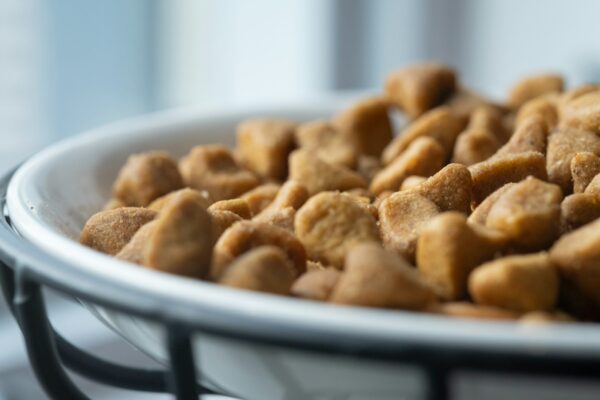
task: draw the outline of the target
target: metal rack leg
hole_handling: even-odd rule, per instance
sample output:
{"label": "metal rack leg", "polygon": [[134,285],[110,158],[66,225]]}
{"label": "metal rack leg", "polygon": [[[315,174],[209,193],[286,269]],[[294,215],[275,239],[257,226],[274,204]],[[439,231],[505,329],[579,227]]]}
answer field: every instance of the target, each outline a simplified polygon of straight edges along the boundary
{"label": "metal rack leg", "polygon": [[189,331],[183,327],[176,325],[167,326],[167,347],[169,354],[171,370],[168,373],[168,381],[172,392],[175,396],[177,400],[197,400],[199,395],[196,374],[193,351]]}
{"label": "metal rack leg", "polygon": [[23,334],[28,354],[34,373],[46,392],[51,398],[63,400],[83,400],[88,399],[72,382],[62,367],[47,317],[45,306],[39,285],[27,279],[24,273],[21,269],[15,276],[15,294],[13,300],[14,309]]}
{"label": "metal rack leg", "polygon": [[426,369],[426,394],[425,398],[428,400],[449,400],[449,372],[447,369],[437,366],[433,366]]}

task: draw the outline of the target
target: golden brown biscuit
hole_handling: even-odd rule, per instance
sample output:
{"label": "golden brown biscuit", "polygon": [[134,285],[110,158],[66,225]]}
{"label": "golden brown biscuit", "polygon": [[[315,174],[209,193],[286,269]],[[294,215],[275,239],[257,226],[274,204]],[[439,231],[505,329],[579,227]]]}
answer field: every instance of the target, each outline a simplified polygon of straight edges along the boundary
{"label": "golden brown biscuit", "polygon": [[131,155],[120,171],[112,189],[113,198],[120,200],[124,205],[141,207],[146,206],[159,197],[172,191],[182,188],[184,185],[176,163],[166,152],[158,151],[149,152]]}
{"label": "golden brown biscuit", "polygon": [[80,243],[106,254],[115,255],[126,245],[141,226],[151,221],[156,217],[157,212],[143,208],[131,207],[122,207],[116,209],[104,211],[95,214],[88,219],[80,235]]}
{"label": "golden brown biscuit", "polygon": [[535,152],[525,152],[495,157],[489,160],[475,164],[468,168],[471,173],[473,185],[473,202],[475,206],[483,201],[487,196],[506,184],[512,182],[518,182],[524,179],[528,176],[532,176],[542,180],[547,179],[546,165],[546,161],[542,153]]}
{"label": "golden brown biscuit", "polygon": [[561,125],[578,129],[590,131],[600,135],[600,89],[585,93],[567,101],[563,102],[561,109]]}
{"label": "golden brown biscuit", "polygon": [[236,162],[231,151],[227,147],[220,145],[206,145],[193,147],[188,155],[181,159],[179,165],[180,170],[186,185],[194,189],[201,190],[206,190],[214,201],[235,198],[255,187],[259,184],[257,177],[252,173],[240,167]]}
{"label": "golden brown biscuit", "polygon": [[401,133],[390,142],[384,150],[382,156],[382,160],[385,165],[389,164],[397,157],[406,150],[411,143],[416,139],[423,136],[427,136],[437,140],[444,149],[448,158],[452,153],[456,139],[465,126],[465,121],[455,115],[447,106],[442,106],[434,109],[424,114],[405,128]]}
{"label": "golden brown biscuit", "polygon": [[390,74],[387,79],[385,85],[385,92],[393,103],[405,112],[412,119],[417,118],[428,110],[440,104],[450,95],[454,92],[456,85],[456,73],[450,68],[441,64],[429,63],[423,63],[409,66]]}
{"label": "golden brown biscuit", "polygon": [[600,200],[597,196],[585,193],[575,193],[564,198],[563,202],[561,204],[561,232],[567,232],[580,227],[595,220],[600,217]]}
{"label": "golden brown biscuit", "polygon": [[345,268],[334,289],[330,299],[333,303],[375,307],[398,308],[412,310],[420,310],[425,308],[435,300],[434,293],[414,268],[400,257],[385,250],[375,243],[363,243],[353,248],[346,257]]}
{"label": "golden brown biscuit", "polygon": [[547,138],[549,129],[547,124],[541,116],[537,115],[532,115],[527,118],[517,122],[515,131],[506,144],[501,147],[492,157],[500,157],[507,154],[521,153],[532,151],[545,154]]}
{"label": "golden brown biscuit", "polygon": [[380,230],[383,243],[385,248],[402,256],[409,261],[414,261],[417,241],[420,231],[424,224],[432,218],[440,213],[439,208],[433,202],[413,191],[403,191],[394,193],[381,202],[378,208],[379,213]]}
{"label": "golden brown biscuit", "polygon": [[237,132],[237,148],[239,152],[240,162],[250,170],[263,178],[278,180],[283,180],[287,175],[287,157],[294,147],[294,132],[297,125],[291,121],[274,119],[253,119],[242,122],[238,127]]}
{"label": "golden brown biscuit", "polygon": [[340,165],[349,168],[355,168],[359,155],[358,146],[354,141],[354,137],[344,133],[329,121],[320,120],[306,123],[299,125],[295,133],[295,139],[299,148],[305,149],[316,154],[325,161],[331,164]]}
{"label": "golden brown biscuit", "polygon": [[330,164],[321,159],[317,155],[302,149],[292,152],[289,158],[290,170],[290,180],[294,180],[307,189],[310,195],[329,190],[347,190],[355,188],[365,188],[367,184],[366,180],[356,172],[341,166]]}
{"label": "golden brown biscuit", "polygon": [[558,123],[558,106],[561,96],[556,93],[550,93],[550,94],[539,96],[525,103],[517,112],[515,124],[519,125],[532,116],[536,116],[542,119],[550,130],[556,127]]}
{"label": "golden brown biscuit", "polygon": [[391,163],[376,174],[371,182],[370,189],[373,193],[378,194],[386,190],[398,190],[405,178],[411,175],[419,175],[427,177],[437,172],[443,167],[446,157],[445,151],[436,140],[429,137],[421,137],[414,140],[405,151],[401,154]]}
{"label": "golden brown biscuit", "polygon": [[211,272],[212,277],[217,278],[222,274],[228,264],[234,261],[237,257],[253,248],[260,246],[269,245],[280,247],[287,255],[296,269],[297,277],[306,271],[306,254],[303,246],[291,232],[285,229],[270,224],[253,221],[241,221],[235,223],[223,233],[215,245],[213,251],[213,260]]}
{"label": "golden brown biscuit", "polygon": [[261,246],[252,249],[243,254],[228,265],[217,283],[219,283],[226,286],[262,292],[284,295],[288,294],[296,276],[297,272],[286,254],[281,248],[274,246]]}
{"label": "golden brown biscuit", "polygon": [[251,219],[251,212],[247,201],[240,198],[235,199],[221,200],[214,203],[207,208],[209,212],[220,210],[229,211],[234,213],[238,215],[243,219]]}
{"label": "golden brown biscuit", "polygon": [[379,233],[375,219],[367,209],[349,196],[334,192],[324,192],[311,197],[297,213],[295,223],[295,233],[306,249],[309,259],[320,261],[325,264],[333,266],[339,269],[343,267],[345,255],[351,248],[360,243],[371,241],[379,242]]}
{"label": "golden brown biscuit", "polygon": [[156,199],[147,206],[147,208],[158,212],[168,203],[174,198],[179,196],[182,193],[187,193],[186,196],[194,196],[200,203],[204,204],[205,208],[208,208],[213,202],[210,196],[207,191],[201,191],[193,189],[188,188],[184,188],[169,193],[160,197]]}
{"label": "golden brown biscuit", "polygon": [[327,301],[341,276],[341,272],[337,268],[328,267],[321,269],[307,272],[295,281],[291,289],[292,295],[302,298],[319,301]]}
{"label": "golden brown biscuit", "polygon": [[442,169],[413,190],[423,196],[435,203],[441,211],[460,211],[467,214],[470,212],[470,206],[472,194],[472,181],[470,172],[466,167],[460,164],[448,164]]}
{"label": "golden brown biscuit", "polygon": [[600,173],[600,157],[593,153],[585,151],[587,152],[580,152],[575,154],[571,160],[570,167],[573,184],[573,193],[582,193],[597,174]]}
{"label": "golden brown biscuit", "polygon": [[273,183],[265,183],[267,184],[260,185],[241,195],[240,198],[246,200],[251,211],[253,216],[258,214],[268,206],[275,198],[281,187],[281,185]]}
{"label": "golden brown biscuit", "polygon": [[519,108],[528,101],[540,96],[551,93],[559,93],[563,91],[564,83],[563,79],[560,75],[552,74],[542,74],[538,75],[526,77],[515,84],[511,89],[509,93],[507,102],[510,107],[515,108]]}
{"label": "golden brown biscuit", "polygon": [[519,255],[500,258],[483,264],[475,269],[469,277],[469,292],[474,301],[479,304],[507,309],[519,313],[538,311],[549,311],[553,309],[558,299],[559,287],[559,279],[558,274],[551,262],[547,253],[536,253],[538,254]]}
{"label": "golden brown biscuit", "polygon": [[334,123],[346,137],[349,137],[351,142],[355,144],[361,154],[377,157],[379,157],[387,144],[392,140],[393,134],[392,125],[388,113],[388,102],[384,99],[375,97],[359,101],[335,117]]}
{"label": "golden brown biscuit", "polygon": [[468,218],[468,223],[474,223],[479,224],[485,226],[489,213],[492,207],[505,192],[515,185],[515,183],[507,183],[507,184],[499,188],[484,199],[471,213]]}
{"label": "golden brown biscuit", "polygon": [[532,251],[544,249],[551,245],[560,233],[560,206],[563,196],[560,187],[542,181],[533,177],[529,177],[507,189],[493,205],[488,214],[486,221],[486,226],[504,233],[509,238],[512,245],[519,250]]}
{"label": "golden brown biscuit", "polygon": [[507,241],[501,234],[473,224],[468,224],[465,216],[457,212],[445,212],[433,218],[421,228],[417,244],[416,261],[419,270],[425,278],[429,282],[436,288],[436,293],[445,300],[459,300],[465,296],[468,276],[475,267],[493,258],[496,252],[505,247]]}

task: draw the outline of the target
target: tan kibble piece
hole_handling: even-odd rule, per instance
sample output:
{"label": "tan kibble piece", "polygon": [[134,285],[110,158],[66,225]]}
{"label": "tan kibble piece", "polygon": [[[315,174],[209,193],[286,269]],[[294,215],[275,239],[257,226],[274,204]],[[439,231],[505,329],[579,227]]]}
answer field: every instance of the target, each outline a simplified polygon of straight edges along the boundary
{"label": "tan kibble piece", "polygon": [[558,237],[560,230],[560,204],[563,198],[561,189],[556,185],[547,183],[533,177],[529,177],[510,188],[499,198],[491,208],[486,220],[486,227],[503,232],[508,236],[513,246],[521,250],[534,251],[547,248]]}
{"label": "tan kibble piece", "polygon": [[465,297],[468,276],[473,269],[480,264],[493,258],[495,254],[505,246],[505,241],[500,234],[472,224],[468,224],[465,216],[457,212],[447,212],[433,218],[421,228],[417,246],[416,260],[418,268],[426,279],[434,286],[439,296],[447,300],[457,300]]}
{"label": "tan kibble piece", "polygon": [[353,189],[347,190],[343,192],[349,195],[369,200],[369,202],[375,200],[376,196],[371,192],[367,189],[363,188],[357,188]]}
{"label": "tan kibble piece", "polygon": [[114,257],[120,260],[130,262],[136,264],[143,265],[145,252],[145,248],[149,241],[151,236],[153,233],[157,224],[156,220],[147,223],[137,230],[131,239]]}
{"label": "tan kibble piece", "polygon": [[486,225],[487,218],[492,207],[505,192],[515,185],[515,183],[508,183],[495,191],[486,197],[471,213],[468,218],[468,223],[474,223],[482,225]]}
{"label": "tan kibble piece", "polygon": [[360,155],[358,159],[358,163],[356,167],[356,171],[363,177],[370,182],[374,177],[382,168],[381,163],[378,157],[369,156],[365,155]]}
{"label": "tan kibble piece", "polygon": [[238,215],[244,219],[250,219],[252,215],[247,201],[243,199],[238,198],[236,199],[231,199],[218,201],[214,203],[208,207],[208,212],[219,210],[229,211],[234,213]]}
{"label": "tan kibble piece", "polygon": [[292,262],[298,276],[305,272],[306,266],[306,254],[303,246],[293,234],[289,231],[280,227],[265,223],[253,221],[241,221],[234,224],[222,234],[214,247],[211,274],[214,278],[218,278],[224,270],[226,266],[232,262],[235,258],[255,247],[266,245],[271,245],[282,248]]}
{"label": "tan kibble piece", "polygon": [[119,208],[128,206],[121,200],[112,198],[107,202],[106,203],[103,208],[104,211],[113,210]]}
{"label": "tan kibble piece", "polygon": [[379,207],[379,217],[381,237],[385,248],[398,254],[410,261],[414,261],[417,241],[420,231],[424,224],[440,212],[437,206],[432,202],[426,198],[414,192],[408,191],[402,191],[393,194],[384,200]]}
{"label": "tan kibble piece", "polygon": [[357,204],[367,211],[378,221],[378,211],[376,206],[371,203],[371,198],[357,195],[347,192],[342,192],[341,194],[348,197],[352,200]]}
{"label": "tan kibble piece", "polygon": [[449,302],[445,303],[438,303],[429,308],[428,311],[438,314],[440,314],[451,317],[471,319],[508,320],[514,320],[518,318],[518,314],[507,310],[495,307],[478,305],[466,302]]}
{"label": "tan kibble piece", "polygon": [[542,119],[549,128],[554,128],[558,123],[558,104],[561,97],[556,93],[551,93],[533,99],[527,102],[521,107],[519,109],[517,113],[515,122],[517,126],[519,125],[531,116],[536,116]]}
{"label": "tan kibble piece", "polygon": [[520,317],[518,322],[522,324],[531,325],[544,325],[556,323],[564,323],[575,322],[575,319],[570,315],[564,312],[560,311],[547,312],[545,311],[533,311],[525,314]]}
{"label": "tan kibble piece", "polygon": [[308,191],[310,195],[329,190],[347,190],[355,188],[364,188],[368,185],[364,178],[357,173],[344,167],[327,163],[314,154],[302,149],[293,152],[289,157],[290,171],[290,179],[294,180],[305,187]]}
{"label": "tan kibble piece", "polygon": [[558,128],[553,131],[548,138],[547,159],[547,169],[549,181],[560,185],[565,193],[569,193],[573,186],[570,166],[573,157],[580,152],[590,152],[600,156],[600,137],[593,132],[569,128]]}
{"label": "tan kibble piece", "polygon": [[540,96],[551,93],[558,93],[562,92],[564,85],[563,79],[560,75],[552,74],[543,74],[539,75],[527,77],[517,82],[509,92],[508,101],[507,100],[508,105],[514,108],[519,108],[528,101]]}
{"label": "tan kibble piece", "polygon": [[188,155],[180,160],[179,167],[186,185],[194,189],[201,190],[206,190],[214,201],[235,198],[257,186],[259,182],[256,176],[252,173],[240,167],[236,162],[230,149],[221,145],[205,145],[192,148]]}
{"label": "tan kibble piece", "polygon": [[595,92],[600,90],[600,84],[584,84],[566,91],[560,96],[560,100],[559,107],[563,107],[565,103],[566,103],[588,93]]}
{"label": "tan kibble piece", "polygon": [[587,130],[600,134],[600,89],[598,89],[581,95],[571,100],[564,102],[561,109],[561,124],[565,126],[573,127],[578,129]]}
{"label": "tan kibble piece", "polygon": [[389,191],[384,191],[378,195],[377,196],[373,202],[373,205],[378,208],[383,201],[394,193],[396,192],[394,191],[393,191],[387,190]]}
{"label": "tan kibble piece", "polygon": [[295,137],[298,147],[303,148],[318,155],[322,159],[332,164],[341,165],[350,168],[356,167],[359,152],[357,144],[353,142],[353,137],[342,133],[338,128],[328,121],[319,120],[299,125],[295,133]]}
{"label": "tan kibble piece", "polygon": [[599,218],[600,218],[600,200],[597,196],[585,193],[576,193],[566,197],[561,204],[561,232],[567,232],[576,229]]}
{"label": "tan kibble piece", "polygon": [[246,200],[248,204],[253,215],[257,215],[263,210],[274,200],[278,193],[281,187],[281,185],[273,183],[267,183],[262,185],[258,186],[251,190],[241,195],[240,198]]}
{"label": "tan kibble piece", "polygon": [[337,269],[330,267],[319,270],[315,270],[307,272],[295,281],[291,289],[291,294],[297,297],[319,301],[327,301],[341,276],[341,272]]}
{"label": "tan kibble piece", "polygon": [[443,103],[451,109],[453,113],[463,119],[468,120],[473,117],[473,115],[478,108],[492,108],[497,109],[499,108],[481,96],[468,89],[463,88],[459,88]]}
{"label": "tan kibble piece", "polygon": [[468,168],[460,164],[448,164],[442,169],[413,190],[423,196],[435,203],[441,211],[460,211],[468,214],[470,211],[470,206],[472,194],[472,179]]}
{"label": "tan kibble piece", "polygon": [[325,192],[311,197],[296,215],[295,224],[295,233],[306,249],[309,259],[316,260],[335,267],[342,269],[346,253],[357,244],[370,241],[379,241],[379,232],[375,219],[369,211],[349,196],[334,192]]}
{"label": "tan kibble piece", "polygon": [[485,263],[475,269],[470,275],[468,284],[470,294],[474,301],[479,304],[507,309],[519,313],[535,311],[549,311],[553,309],[558,299],[559,287],[559,279],[558,274],[551,262],[547,253],[536,253],[538,254],[519,255],[506,257]]}
{"label": "tan kibble piece", "polygon": [[509,154],[479,163],[473,165],[469,167],[471,173],[473,185],[473,201],[475,205],[479,204],[490,194],[505,184],[512,182],[518,182],[524,179],[528,176],[532,176],[544,180],[547,178],[545,157],[541,153],[535,152],[524,152],[526,153]]}
{"label": "tan kibble piece", "polygon": [[181,188],[184,186],[182,178],[178,170],[176,162],[165,152],[159,151],[149,152],[131,155],[120,171],[118,176],[114,183],[112,190],[113,197],[120,200],[128,206],[134,206],[141,207],[146,206],[159,197],[170,192]]}
{"label": "tan kibble piece", "polygon": [[597,197],[600,198],[600,174],[597,174],[591,181],[587,186],[584,192],[584,193],[592,195]]}
{"label": "tan kibble piece", "polygon": [[497,107],[485,105],[476,108],[472,113],[470,117],[467,129],[480,129],[485,130],[491,133],[502,143],[506,142],[509,138],[512,132],[506,129],[504,119],[505,114]]}
{"label": "tan kibble piece", "polygon": [[225,270],[219,280],[218,283],[226,286],[262,292],[284,295],[288,294],[296,276],[297,272],[284,251],[278,247],[272,246],[261,246],[250,250],[239,257],[230,264]]}
{"label": "tan kibble piece", "polygon": [[597,174],[600,173],[600,157],[594,153],[588,152],[581,152],[575,154],[571,160],[570,167],[573,184],[573,193],[582,193]]}
{"label": "tan kibble piece", "polygon": [[522,153],[532,151],[538,152],[544,154],[546,150],[546,144],[548,133],[548,125],[540,115],[533,115],[517,123],[515,131],[506,144],[501,147],[494,155],[493,157],[500,157],[507,154]]}
{"label": "tan kibble piece", "polygon": [[596,314],[600,313],[600,272],[600,219],[586,225],[563,236],[555,243],[550,252],[550,257],[553,263],[557,265],[562,276],[570,281],[579,294],[587,300],[586,308],[592,308],[596,310]]}
{"label": "tan kibble piece", "polygon": [[470,128],[459,135],[455,145],[452,158],[453,162],[469,166],[487,159],[493,155],[501,146],[500,140],[492,133],[489,130],[480,128]]}
{"label": "tan kibble piece", "polygon": [[454,92],[456,85],[456,76],[454,71],[450,68],[443,65],[432,63],[423,63],[409,66],[390,74],[387,79],[385,85],[385,92],[391,100],[411,118],[416,118],[428,110],[441,103],[450,95]]}
{"label": "tan kibble piece", "polygon": [[237,133],[237,147],[239,154],[241,164],[262,177],[267,179],[284,180],[287,174],[287,157],[294,147],[294,133],[296,126],[292,121],[272,119],[254,119],[245,121],[238,126]]}
{"label": "tan kibble piece", "polygon": [[213,234],[214,242],[216,243],[220,236],[231,226],[235,223],[244,219],[237,214],[227,210],[209,210],[209,213],[211,216],[213,227]]}
{"label": "tan kibble piece", "polygon": [[388,113],[388,102],[384,99],[376,97],[362,100],[356,103],[336,116],[334,122],[336,126],[350,141],[356,145],[361,154],[379,157],[387,144],[392,140],[393,134],[392,125]]}
{"label": "tan kibble piece", "polygon": [[297,210],[292,207],[283,207],[285,208],[275,209],[269,210],[268,212],[264,212],[253,218],[253,221],[266,223],[280,227],[285,229],[291,232],[294,232],[294,225],[295,217]]}
{"label": "tan kibble piece", "polygon": [[286,229],[293,232],[294,228],[294,221],[296,212],[305,202],[309,196],[307,189],[295,181],[289,180],[282,186],[274,200],[262,211],[252,219],[256,221],[272,224]]}
{"label": "tan kibble piece", "polygon": [[465,126],[465,121],[452,113],[447,106],[439,107],[427,112],[405,128],[385,149],[382,155],[382,160],[385,165],[389,164],[397,157],[406,150],[411,143],[416,139],[420,137],[427,136],[437,140],[444,149],[448,157],[452,152],[456,139]]}
{"label": "tan kibble piece", "polygon": [[398,190],[406,177],[413,175],[429,176],[437,172],[443,167],[446,157],[445,151],[437,141],[429,137],[419,137],[413,141],[405,151],[401,154],[391,163],[375,175],[370,185],[370,189],[373,193],[378,194],[385,190]]}
{"label": "tan kibble piece", "polygon": [[[400,187],[400,190],[407,190],[415,188],[420,185],[427,180],[427,177],[414,175],[411,175],[404,179]],[[385,191],[384,193],[391,192],[389,191]]]}
{"label": "tan kibble piece", "polygon": [[[205,204],[189,192],[181,192],[164,205],[157,218],[153,223],[153,228],[149,234],[141,252],[140,263],[152,269],[192,277],[201,278],[205,277],[211,262],[211,254],[213,242],[213,230],[211,217],[205,208]],[[127,254],[129,246],[136,247],[136,233],[130,242],[121,252]]]}
{"label": "tan kibble piece", "polygon": [[330,299],[333,303],[375,307],[397,308],[412,310],[422,310],[434,302],[435,298],[432,290],[413,267],[400,257],[383,249],[379,245],[372,243],[363,243],[351,249],[346,258],[345,268],[334,289]]}
{"label": "tan kibble piece", "polygon": [[106,211],[102,211],[91,216],[86,223],[80,235],[80,243],[104,253],[115,255],[128,243],[140,227],[154,219],[157,213],[154,211],[143,208],[131,207],[124,207]]}
{"label": "tan kibble piece", "polygon": [[318,270],[322,270],[330,267],[327,267],[320,262],[312,260],[307,260],[306,268],[307,272],[309,272]]}
{"label": "tan kibble piece", "polygon": [[182,193],[186,193],[185,196],[194,196],[197,201],[201,203],[207,208],[213,203],[211,197],[207,191],[201,191],[193,189],[188,188],[184,188],[176,191],[171,192],[158,198],[149,204],[147,208],[155,211],[159,211],[167,204]]}

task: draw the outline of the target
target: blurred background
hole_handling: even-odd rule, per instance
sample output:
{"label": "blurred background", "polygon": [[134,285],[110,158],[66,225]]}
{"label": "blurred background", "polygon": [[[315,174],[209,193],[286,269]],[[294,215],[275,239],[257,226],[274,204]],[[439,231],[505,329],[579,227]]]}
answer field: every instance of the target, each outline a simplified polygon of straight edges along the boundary
{"label": "blurred background", "polygon": [[[600,80],[600,2],[592,0],[347,0],[101,0],[0,0],[0,153],[0,168],[4,168],[52,142],[110,121],[172,107],[185,106],[224,106],[300,98],[337,90],[379,88],[388,72],[407,63],[432,59],[451,64],[459,70],[463,83],[501,100],[509,85],[524,74],[545,71],[563,72],[569,84]],[[0,399],[31,399],[44,398],[31,377],[15,324],[0,310]],[[78,307],[52,297],[57,324],[67,326],[71,339],[103,354],[118,355],[132,362],[150,363],[118,341]],[[133,394],[119,394],[89,385],[93,398],[135,398]],[[547,384],[542,398],[560,398],[562,387]]]}

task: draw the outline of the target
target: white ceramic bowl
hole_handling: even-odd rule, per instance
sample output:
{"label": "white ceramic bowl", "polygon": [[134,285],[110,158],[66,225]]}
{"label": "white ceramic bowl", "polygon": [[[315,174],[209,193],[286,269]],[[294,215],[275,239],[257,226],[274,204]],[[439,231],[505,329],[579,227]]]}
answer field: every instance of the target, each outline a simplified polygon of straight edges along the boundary
{"label": "white ceramic bowl", "polygon": [[[463,321],[416,313],[335,306],[226,288],[207,283],[164,274],[119,261],[80,245],[76,239],[87,218],[102,207],[109,197],[111,183],[129,154],[151,149],[164,149],[179,158],[194,145],[209,143],[233,144],[235,127],[243,119],[256,116],[284,117],[300,121],[329,116],[348,102],[339,98],[323,98],[319,101],[222,111],[185,110],[160,113],[115,124],[57,143],[28,160],[16,173],[9,186],[7,200],[12,222],[24,237],[47,252],[101,279],[108,279],[123,287],[150,290],[163,300],[154,307],[168,307],[170,300],[226,317],[235,330],[235,320],[243,321],[237,329],[261,330],[262,326],[270,326],[270,335],[305,335],[317,342],[334,340],[347,346],[349,353],[376,343],[458,346],[465,348],[545,354],[592,355],[600,357],[600,328],[595,325],[567,324],[534,328],[503,322]],[[195,355],[204,383],[250,399],[338,399],[342,398],[395,399],[401,395],[412,396],[419,392],[422,381],[419,371],[402,364],[260,345],[203,334],[194,338]],[[140,349],[161,362],[166,362],[162,328],[143,320],[88,304],[95,315]]]}

